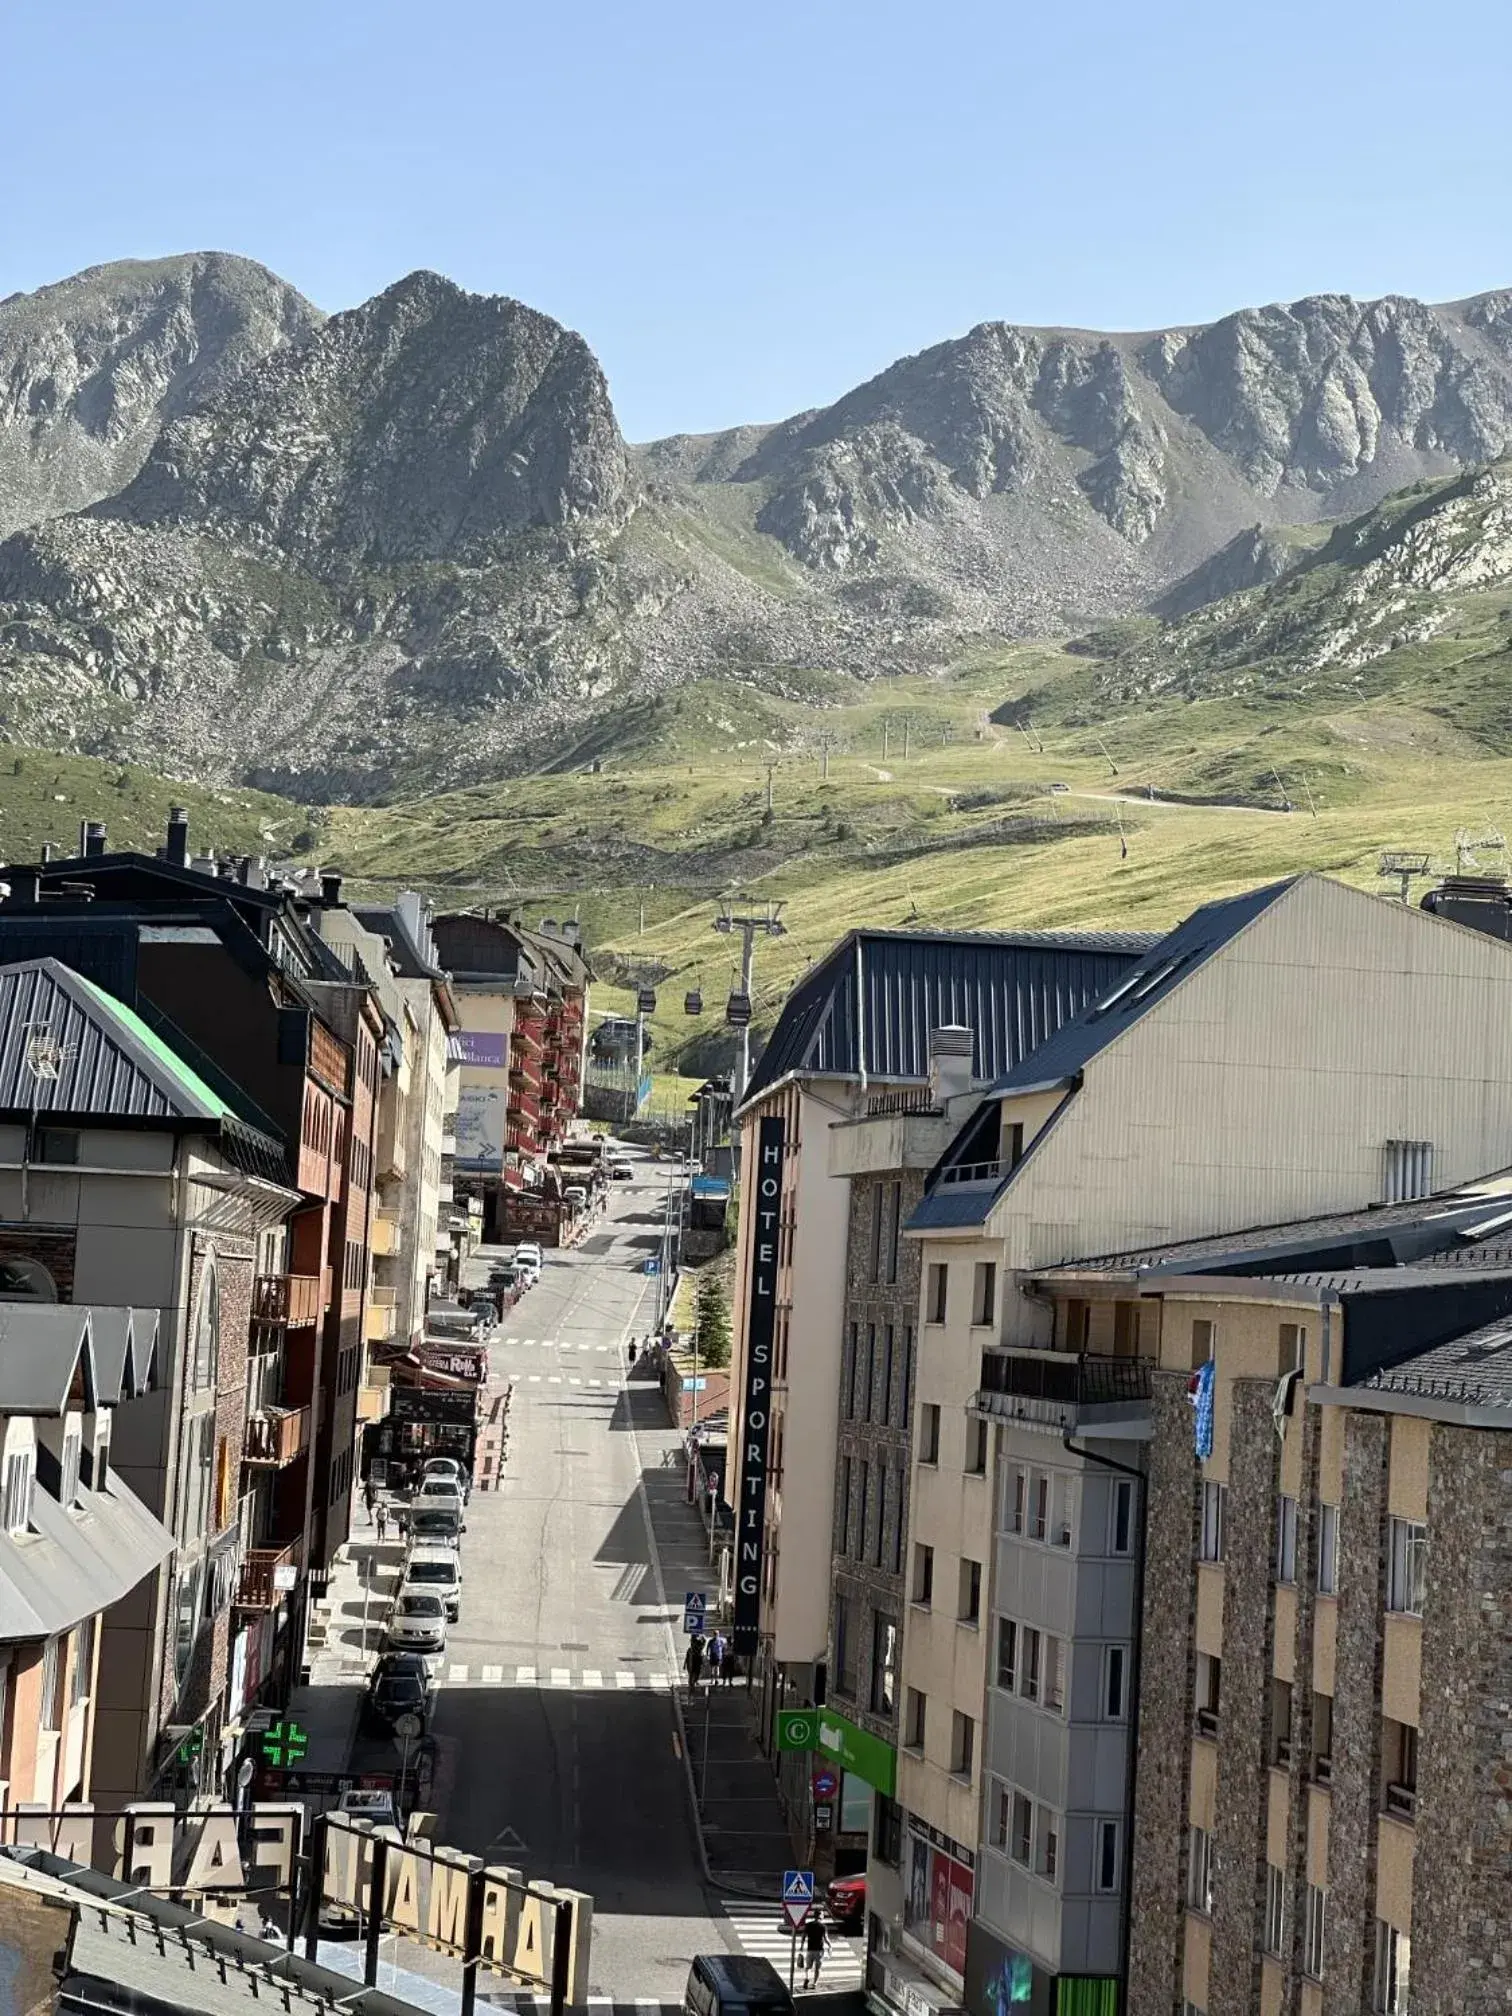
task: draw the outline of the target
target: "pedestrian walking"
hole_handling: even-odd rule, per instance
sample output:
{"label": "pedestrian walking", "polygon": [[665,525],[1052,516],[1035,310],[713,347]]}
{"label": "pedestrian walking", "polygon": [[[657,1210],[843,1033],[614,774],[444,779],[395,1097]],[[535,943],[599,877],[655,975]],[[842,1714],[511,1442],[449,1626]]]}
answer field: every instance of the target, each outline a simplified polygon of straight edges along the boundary
{"label": "pedestrian walking", "polygon": [[389,1508],[385,1502],[379,1501],[376,1505],[374,1516],[376,1521],[377,1539],[379,1545],[385,1544],[389,1517]]}
{"label": "pedestrian walking", "polygon": [[819,1982],[827,1940],[827,1930],[823,1919],[817,1910],[809,1919],[805,1932],[804,1986],[810,1988],[816,1988]]}
{"label": "pedestrian walking", "polygon": [[729,1652],[729,1644],[722,1631],[717,1626],[708,1646],[708,1658],[711,1686],[718,1686],[724,1678],[724,1671]]}
{"label": "pedestrian walking", "polygon": [[706,1641],[702,1632],[695,1632],[691,1637],[685,1654],[684,1667],[688,1676],[691,1692],[697,1693],[703,1669],[706,1646]]}

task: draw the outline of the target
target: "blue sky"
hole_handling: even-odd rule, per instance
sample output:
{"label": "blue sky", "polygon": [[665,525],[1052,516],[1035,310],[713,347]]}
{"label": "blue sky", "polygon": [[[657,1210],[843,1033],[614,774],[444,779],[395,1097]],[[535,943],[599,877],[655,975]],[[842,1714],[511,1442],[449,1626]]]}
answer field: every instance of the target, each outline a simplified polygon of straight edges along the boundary
{"label": "blue sky", "polygon": [[0,127],[0,295],[112,258],[215,246],[260,258],[329,310],[355,304],[416,265],[436,268],[475,290],[515,294],[583,331],[603,361],[630,438],[773,418],[832,398],[899,356],[991,318],[1129,329],[1208,319],[1245,304],[1325,290],[1450,298],[1511,282],[1512,123],[1504,115],[1512,26],[1505,0],[1466,0],[1442,12],[1399,0],[1268,0],[1264,6],[1087,0],[1079,7],[824,0],[741,8],[667,0],[407,0],[68,0],[11,0],[5,11],[6,113]]}

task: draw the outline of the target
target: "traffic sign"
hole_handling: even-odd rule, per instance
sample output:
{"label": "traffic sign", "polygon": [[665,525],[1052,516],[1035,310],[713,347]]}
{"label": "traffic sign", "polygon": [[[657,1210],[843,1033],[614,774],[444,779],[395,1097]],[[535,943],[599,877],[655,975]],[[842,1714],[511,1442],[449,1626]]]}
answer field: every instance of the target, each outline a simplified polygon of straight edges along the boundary
{"label": "traffic sign", "polygon": [[816,1748],[818,1736],[818,1715],[816,1710],[778,1710],[776,1717],[776,1746],[779,1751],[808,1751]]}
{"label": "traffic sign", "polygon": [[834,1798],[838,1788],[838,1778],[834,1771],[827,1767],[820,1767],[813,1772],[811,1782],[815,1800],[828,1801]]}
{"label": "traffic sign", "polygon": [[812,1901],[790,1900],[784,1899],[782,1906],[783,1916],[788,1929],[795,1934],[806,1924],[814,1909]]}
{"label": "traffic sign", "polygon": [[702,1592],[688,1591],[684,1598],[683,1630],[685,1635],[691,1636],[704,1630],[706,1621],[707,1599]]}
{"label": "traffic sign", "polygon": [[262,1734],[260,1741],[264,1761],[278,1769],[294,1765],[305,1755],[308,1748],[308,1734],[300,1725],[291,1720],[276,1722]]}
{"label": "traffic sign", "polygon": [[815,1894],[815,1881],[813,1870],[788,1869],[783,1874],[781,1895],[784,1905],[794,1902],[812,1905]]}

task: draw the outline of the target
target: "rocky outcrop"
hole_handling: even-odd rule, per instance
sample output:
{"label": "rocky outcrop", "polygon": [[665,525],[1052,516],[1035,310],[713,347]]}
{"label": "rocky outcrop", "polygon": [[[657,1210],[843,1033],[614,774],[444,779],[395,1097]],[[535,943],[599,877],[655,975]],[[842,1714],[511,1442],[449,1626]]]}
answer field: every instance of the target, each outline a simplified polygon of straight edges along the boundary
{"label": "rocky outcrop", "polygon": [[22,526],[87,507],[116,493],[135,476],[166,422],[217,394],[270,352],[313,333],[323,318],[291,287],[252,261],[216,252],[150,261],[130,261],[94,268],[55,285],[0,301],[0,537]]}

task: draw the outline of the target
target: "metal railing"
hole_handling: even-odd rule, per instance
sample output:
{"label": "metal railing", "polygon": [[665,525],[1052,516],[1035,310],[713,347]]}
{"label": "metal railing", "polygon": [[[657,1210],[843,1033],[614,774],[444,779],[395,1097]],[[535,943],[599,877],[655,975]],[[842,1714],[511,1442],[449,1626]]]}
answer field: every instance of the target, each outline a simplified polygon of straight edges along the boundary
{"label": "metal railing", "polygon": [[998,1182],[1009,1172],[1013,1164],[1005,1160],[994,1160],[948,1165],[942,1170],[938,1179],[940,1184],[968,1184]]}
{"label": "metal railing", "polygon": [[255,1281],[252,1313],[254,1321],[298,1326],[318,1322],[322,1311],[322,1280],[319,1275],[287,1274],[259,1276]]}
{"label": "metal railing", "polygon": [[1044,1351],[1017,1354],[989,1351],[983,1353],[981,1367],[981,1393],[1039,1400],[1070,1406],[1127,1403],[1149,1400],[1153,1388],[1149,1361]]}
{"label": "metal railing", "polygon": [[930,1089],[926,1086],[900,1088],[874,1093],[868,1096],[866,1111],[869,1117],[912,1114],[921,1115],[937,1115],[943,1110],[934,1104]]}
{"label": "metal railing", "polygon": [[243,1450],[243,1462],[251,1466],[280,1468],[295,1460],[308,1444],[310,1410],[307,1406],[295,1409],[271,1407],[260,1410],[247,1418]]}
{"label": "metal railing", "polygon": [[[274,1609],[283,1596],[297,1583],[298,1545],[293,1544],[282,1549],[249,1549],[243,1560],[236,1601],[239,1608],[268,1611]],[[288,1572],[291,1568],[295,1571],[291,1582]]]}

